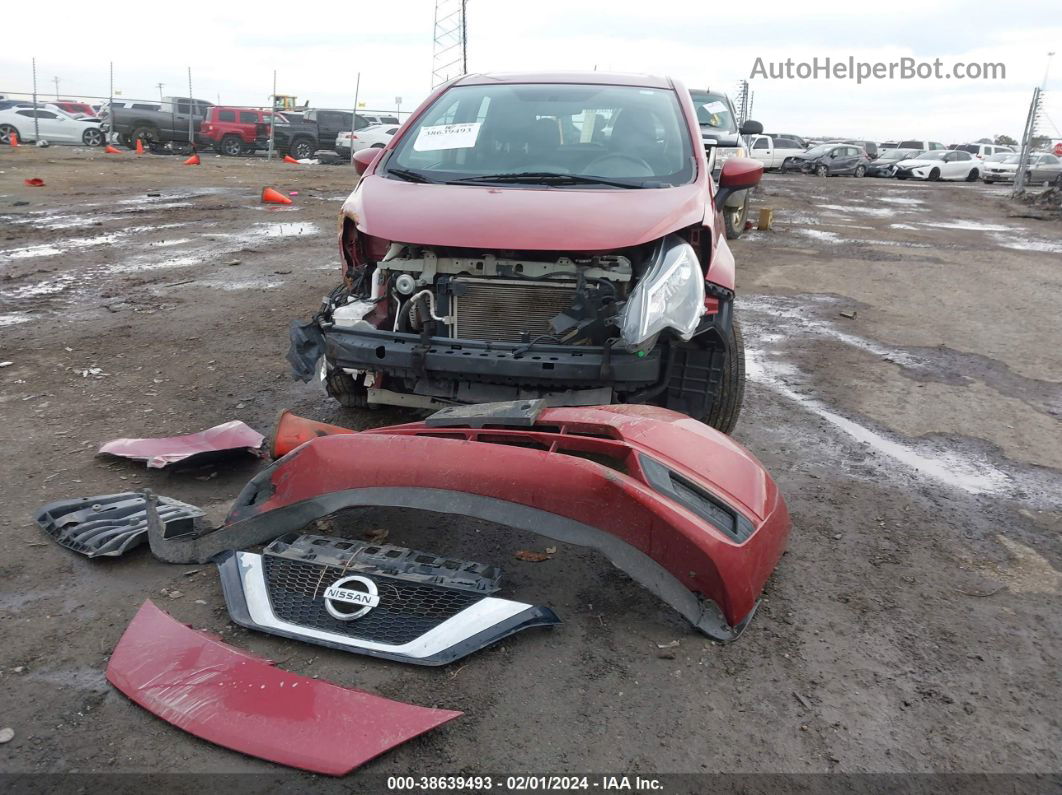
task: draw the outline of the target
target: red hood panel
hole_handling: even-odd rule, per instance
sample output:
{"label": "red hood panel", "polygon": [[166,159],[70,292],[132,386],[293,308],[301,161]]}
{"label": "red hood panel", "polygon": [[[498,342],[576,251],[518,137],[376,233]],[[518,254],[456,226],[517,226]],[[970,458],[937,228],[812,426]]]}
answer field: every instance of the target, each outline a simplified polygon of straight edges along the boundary
{"label": "red hood panel", "polygon": [[650,242],[676,230],[702,222],[705,215],[705,193],[698,183],[665,189],[619,189],[527,188],[429,185],[403,182],[374,175],[367,176],[343,206],[345,215],[356,216],[360,232],[395,242],[484,249],[597,251],[627,247]]}

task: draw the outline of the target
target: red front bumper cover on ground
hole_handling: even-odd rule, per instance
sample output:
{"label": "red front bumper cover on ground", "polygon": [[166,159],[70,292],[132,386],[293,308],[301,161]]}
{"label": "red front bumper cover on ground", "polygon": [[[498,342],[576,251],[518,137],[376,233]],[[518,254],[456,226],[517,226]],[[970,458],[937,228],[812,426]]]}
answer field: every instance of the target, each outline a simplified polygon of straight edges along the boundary
{"label": "red front bumper cover on ground", "polygon": [[243,548],[299,529],[319,518],[353,506],[391,506],[470,516],[595,549],[677,610],[706,635],[721,640],[734,640],[752,617],[764,584],[783,552],[790,525],[785,503],[768,473],[750,453],[727,436],[677,412],[649,406],[623,405],[545,409],[525,426],[473,421],[464,426],[415,423],[311,439],[261,472],[243,489],[223,527],[205,534],[167,539],[151,535],[155,555],[176,562],[204,562],[222,550]]}

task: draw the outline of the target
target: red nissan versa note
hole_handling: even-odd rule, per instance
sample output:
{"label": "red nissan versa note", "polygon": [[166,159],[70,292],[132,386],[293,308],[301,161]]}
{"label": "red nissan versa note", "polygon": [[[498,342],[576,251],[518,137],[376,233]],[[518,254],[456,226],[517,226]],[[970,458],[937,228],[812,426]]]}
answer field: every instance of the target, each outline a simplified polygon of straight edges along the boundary
{"label": "red nissan versa note", "polygon": [[696,113],[686,88],[668,77],[584,73],[467,75],[438,88],[383,149],[367,149],[354,156],[361,180],[342,208],[340,235],[343,279],[311,323],[293,323],[290,360],[297,376],[307,381],[318,371],[332,396],[346,406],[377,404],[433,406],[546,397],[555,405],[646,403],[673,408],[728,433],[738,420],[744,385],[744,350],[733,307],[735,267],[720,213],[727,195],[757,185],[763,172],[759,162],[729,158],[715,186],[709,173]]}

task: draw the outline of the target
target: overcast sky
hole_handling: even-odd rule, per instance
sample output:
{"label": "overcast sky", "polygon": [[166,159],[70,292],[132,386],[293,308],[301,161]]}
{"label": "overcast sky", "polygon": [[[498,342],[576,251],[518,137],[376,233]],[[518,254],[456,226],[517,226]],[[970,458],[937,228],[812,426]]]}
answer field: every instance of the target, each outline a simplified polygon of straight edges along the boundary
{"label": "overcast sky", "polygon": [[[814,136],[832,134],[880,140],[899,137],[925,138],[950,143],[1003,133],[1019,137],[1033,87],[1042,82],[1049,52],[1057,50],[1041,132],[1061,139],[1062,111],[1062,16],[1057,1],[1021,0],[1001,4],[932,0],[902,4],[827,1],[813,4],[764,0],[715,4],[701,0],[656,0],[650,3],[621,0],[468,0],[469,71],[582,70],[636,71],[675,76],[688,85],[734,91],[739,78],[748,78],[757,58],[770,62],[824,59],[890,62],[908,56],[916,59],[1005,64],[1006,80],[869,80],[861,85],[846,80],[752,80],[753,115],[771,130]],[[179,4],[152,3],[108,5],[55,0],[45,4],[18,3],[5,6],[3,45],[0,49],[0,93],[31,90],[31,56],[37,57],[38,91],[54,98],[54,75],[64,97],[108,94],[108,61],[114,61],[115,87],[123,97],[158,98],[160,81],[165,94],[187,95],[187,66],[192,67],[193,95],[216,103],[263,104],[272,91],[272,69],[278,70],[278,93],[293,94],[318,106],[351,107],[355,72],[362,73],[362,98],[370,108],[394,108],[397,95],[411,111],[430,90],[434,0],[300,4],[265,0],[252,4],[194,4],[186,14]]]}

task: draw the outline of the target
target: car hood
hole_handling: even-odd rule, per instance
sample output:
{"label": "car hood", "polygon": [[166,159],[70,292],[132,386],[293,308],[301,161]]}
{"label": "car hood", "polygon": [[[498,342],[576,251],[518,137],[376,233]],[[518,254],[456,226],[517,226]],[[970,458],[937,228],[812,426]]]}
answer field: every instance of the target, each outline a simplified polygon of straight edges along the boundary
{"label": "car hood", "polygon": [[604,251],[643,244],[704,220],[708,197],[703,184],[697,183],[671,188],[620,189],[606,188],[599,189],[422,184],[405,182],[372,174],[365,177],[343,205],[343,214],[354,220],[360,232],[390,241],[424,245],[509,250],[543,250]]}
{"label": "car hood", "polygon": [[916,167],[940,165],[944,161],[936,160],[929,160],[912,159],[906,160],[899,161],[896,165],[899,167]]}

